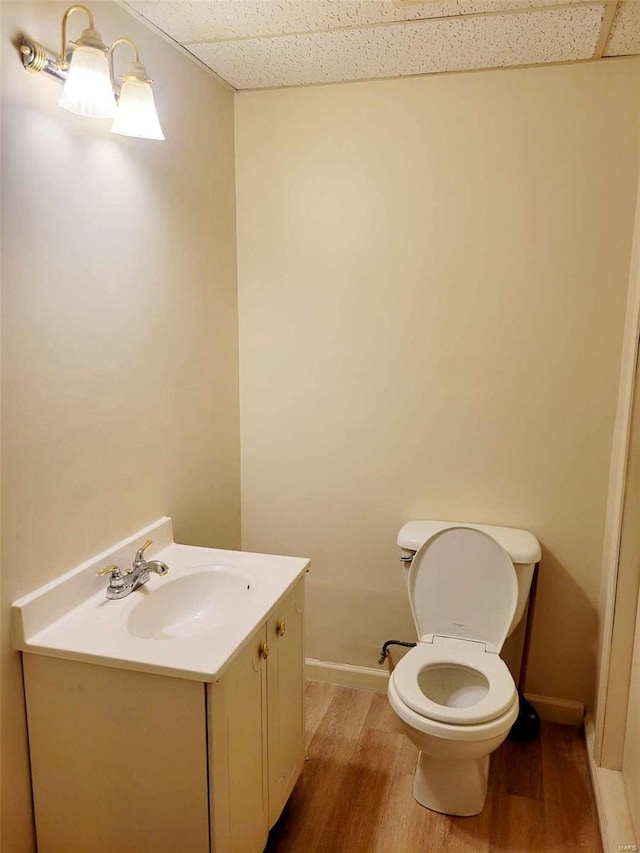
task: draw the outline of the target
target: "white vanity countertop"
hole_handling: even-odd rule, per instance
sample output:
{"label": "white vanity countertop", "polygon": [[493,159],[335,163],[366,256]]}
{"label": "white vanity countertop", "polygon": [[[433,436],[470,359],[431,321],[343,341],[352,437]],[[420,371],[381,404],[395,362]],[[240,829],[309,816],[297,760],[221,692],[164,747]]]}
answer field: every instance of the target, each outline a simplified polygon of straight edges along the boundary
{"label": "white vanity countertop", "polygon": [[[217,681],[228,664],[260,625],[264,623],[281,599],[308,569],[310,561],[305,558],[275,556],[184,545],[173,542],[171,518],[164,518],[14,603],[12,609],[13,647],[25,652],[207,682]],[[126,627],[131,611],[146,597],[175,579],[202,571],[203,567],[238,569],[251,585],[250,606],[245,606],[227,623],[192,636],[166,639],[134,637]],[[144,555],[149,560],[161,560],[169,566],[170,573],[163,577],[152,573],[149,581],[122,600],[107,600],[105,595],[109,577],[96,577],[97,569],[116,562],[123,571],[130,566],[135,552],[148,537],[154,543]]]}

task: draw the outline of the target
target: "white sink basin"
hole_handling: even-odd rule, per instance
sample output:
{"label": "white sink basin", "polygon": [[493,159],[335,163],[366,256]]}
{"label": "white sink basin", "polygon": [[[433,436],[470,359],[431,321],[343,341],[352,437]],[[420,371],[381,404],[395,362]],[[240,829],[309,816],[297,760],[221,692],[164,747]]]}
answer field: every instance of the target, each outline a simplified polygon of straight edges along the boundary
{"label": "white sink basin", "polygon": [[163,585],[146,592],[147,596],[132,609],[127,621],[127,629],[131,635],[145,639],[177,639],[189,637],[206,632],[229,623],[248,609],[252,601],[252,577],[240,570],[211,565],[199,567],[197,572],[171,580],[164,581]]}
{"label": "white sink basin", "polygon": [[[12,613],[14,647],[25,652],[213,683],[220,677],[226,666],[269,616],[276,604],[308,569],[308,559],[185,545],[174,542],[171,520],[165,516],[14,603]],[[146,558],[159,560],[169,565],[169,574],[161,577],[152,572],[148,582],[120,600],[106,599],[107,579],[97,574],[103,567],[114,564],[125,570],[131,565],[137,551],[150,538],[153,545]]]}

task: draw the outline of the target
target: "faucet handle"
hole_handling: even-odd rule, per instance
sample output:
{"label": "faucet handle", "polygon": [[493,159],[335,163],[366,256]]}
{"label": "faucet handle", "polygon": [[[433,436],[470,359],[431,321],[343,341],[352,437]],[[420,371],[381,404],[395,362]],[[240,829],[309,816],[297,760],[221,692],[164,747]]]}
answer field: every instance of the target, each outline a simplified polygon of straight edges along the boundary
{"label": "faucet handle", "polygon": [[120,598],[126,594],[125,589],[125,580],[118,566],[114,564],[98,569],[97,576],[100,577],[110,573],[108,586],[106,591],[106,595],[108,599]]}
{"label": "faucet handle", "polygon": [[153,540],[149,539],[137,550],[134,560],[134,564],[139,564],[145,562],[144,552],[149,546],[153,544]]}

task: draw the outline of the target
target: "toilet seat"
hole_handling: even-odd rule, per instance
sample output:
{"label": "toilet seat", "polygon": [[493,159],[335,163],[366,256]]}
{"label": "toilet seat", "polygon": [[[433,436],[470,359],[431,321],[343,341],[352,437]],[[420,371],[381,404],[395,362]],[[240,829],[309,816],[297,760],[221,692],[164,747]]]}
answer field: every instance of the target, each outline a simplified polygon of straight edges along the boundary
{"label": "toilet seat", "polygon": [[394,683],[391,678],[388,687],[388,699],[395,713],[405,726],[409,729],[432,738],[437,738],[447,742],[454,741],[461,744],[473,742],[485,742],[497,736],[504,735],[511,727],[518,715],[519,703],[517,695],[511,707],[501,716],[484,723],[460,725],[433,720],[414,711],[400,699]]}
{"label": "toilet seat", "polygon": [[[400,661],[391,675],[391,680],[401,701],[415,712],[425,718],[453,725],[470,726],[494,720],[502,715],[512,707],[517,695],[515,684],[507,667],[498,654],[486,651],[482,643],[445,637],[434,637],[432,642],[421,642]],[[467,680],[472,686],[465,699],[471,703],[461,706],[442,704],[426,695],[420,685],[420,675],[430,669],[436,670],[441,667],[463,670],[459,681],[462,687]],[[473,689],[479,680],[485,681],[481,688]],[[473,694],[487,691],[473,702]],[[471,675],[465,680],[464,670]]]}

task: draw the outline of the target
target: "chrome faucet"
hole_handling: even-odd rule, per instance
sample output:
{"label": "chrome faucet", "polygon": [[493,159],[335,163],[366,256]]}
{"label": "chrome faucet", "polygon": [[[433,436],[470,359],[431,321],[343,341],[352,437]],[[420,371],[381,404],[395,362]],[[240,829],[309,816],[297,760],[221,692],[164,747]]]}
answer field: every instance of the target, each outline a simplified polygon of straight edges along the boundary
{"label": "chrome faucet", "polygon": [[166,564],[158,560],[147,561],[144,557],[144,551],[152,544],[152,540],[147,540],[141,548],[137,551],[131,567],[123,574],[117,565],[110,565],[101,569],[97,573],[98,577],[110,573],[109,584],[106,591],[107,599],[120,599],[127,596],[136,589],[145,584],[149,580],[151,570],[161,576],[166,575],[170,568]]}

